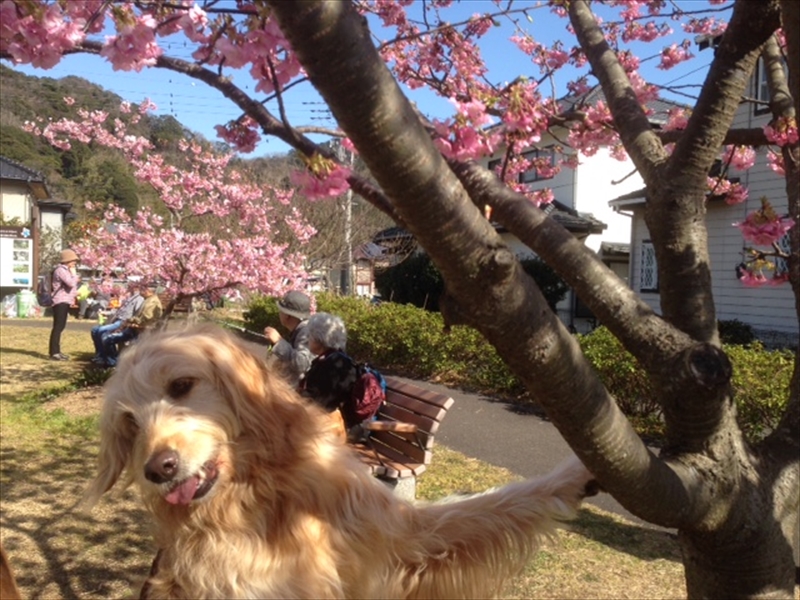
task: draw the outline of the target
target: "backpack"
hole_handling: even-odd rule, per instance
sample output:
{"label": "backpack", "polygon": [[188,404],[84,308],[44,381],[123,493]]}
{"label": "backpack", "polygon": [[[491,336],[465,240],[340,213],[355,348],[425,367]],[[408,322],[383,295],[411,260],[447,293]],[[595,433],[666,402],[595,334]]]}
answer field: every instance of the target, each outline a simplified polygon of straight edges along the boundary
{"label": "backpack", "polygon": [[386,399],[386,383],[381,373],[365,363],[359,363],[355,365],[356,379],[352,389],[350,406],[343,407],[343,416],[348,427],[372,419]]}
{"label": "backpack", "polygon": [[42,278],[38,283],[36,295],[39,306],[44,307],[51,307],[53,304],[53,290],[52,288],[53,272],[51,272],[42,277]]}

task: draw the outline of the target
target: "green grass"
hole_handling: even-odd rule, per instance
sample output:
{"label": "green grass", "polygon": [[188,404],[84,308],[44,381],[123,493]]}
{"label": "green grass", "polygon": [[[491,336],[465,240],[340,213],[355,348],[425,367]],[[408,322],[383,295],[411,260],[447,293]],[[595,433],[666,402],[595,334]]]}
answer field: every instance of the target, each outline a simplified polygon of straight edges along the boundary
{"label": "green grass", "polygon": [[[132,490],[110,494],[89,517],[79,511],[78,502],[94,472],[98,441],[97,420],[99,388],[80,386],[100,383],[104,376],[84,373],[79,361],[50,362],[45,353],[49,328],[22,328],[4,319],[0,323],[0,498],[0,537],[13,561],[24,597],[55,598],[119,598],[134,595],[147,572],[153,555],[148,519]],[[670,534],[629,523],[620,517],[589,506],[511,582],[503,596],[512,598],[685,598],[682,567],[676,541]],[[435,447],[432,467],[418,480],[418,498],[432,501],[452,493],[480,491],[518,479],[514,474],[441,446]],[[65,352],[77,358],[89,359],[93,349],[87,332],[65,331],[62,343]]]}

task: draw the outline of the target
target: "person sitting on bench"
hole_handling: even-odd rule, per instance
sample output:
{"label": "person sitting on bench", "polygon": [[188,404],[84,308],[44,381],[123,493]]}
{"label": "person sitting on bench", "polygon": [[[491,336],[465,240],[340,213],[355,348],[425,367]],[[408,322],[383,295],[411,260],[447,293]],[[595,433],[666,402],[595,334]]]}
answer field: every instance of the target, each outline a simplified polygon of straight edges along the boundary
{"label": "person sitting on bench", "polygon": [[105,336],[102,341],[102,356],[107,367],[116,367],[120,346],[135,339],[144,331],[158,322],[162,315],[163,308],[160,300],[153,289],[143,284],[140,293],[145,300],[139,311],[119,329]]}

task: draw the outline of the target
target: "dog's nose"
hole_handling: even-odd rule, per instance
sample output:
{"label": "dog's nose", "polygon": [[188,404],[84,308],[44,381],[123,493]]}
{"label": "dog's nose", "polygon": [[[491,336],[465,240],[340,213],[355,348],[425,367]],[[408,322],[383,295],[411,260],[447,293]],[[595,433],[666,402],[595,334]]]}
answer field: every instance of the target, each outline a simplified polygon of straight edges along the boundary
{"label": "dog's nose", "polygon": [[176,451],[171,449],[167,449],[154,454],[147,462],[144,469],[146,479],[152,482],[159,484],[167,482],[173,479],[178,470],[179,464],[179,457]]}

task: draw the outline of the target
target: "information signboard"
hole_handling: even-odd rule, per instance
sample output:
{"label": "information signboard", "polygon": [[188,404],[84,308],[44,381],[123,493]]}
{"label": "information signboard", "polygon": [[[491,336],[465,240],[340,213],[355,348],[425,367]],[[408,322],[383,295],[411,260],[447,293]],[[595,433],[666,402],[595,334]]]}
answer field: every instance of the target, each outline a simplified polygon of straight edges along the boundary
{"label": "information signboard", "polygon": [[27,227],[19,227],[1,226],[0,231],[0,287],[33,288],[33,242],[31,230]]}

